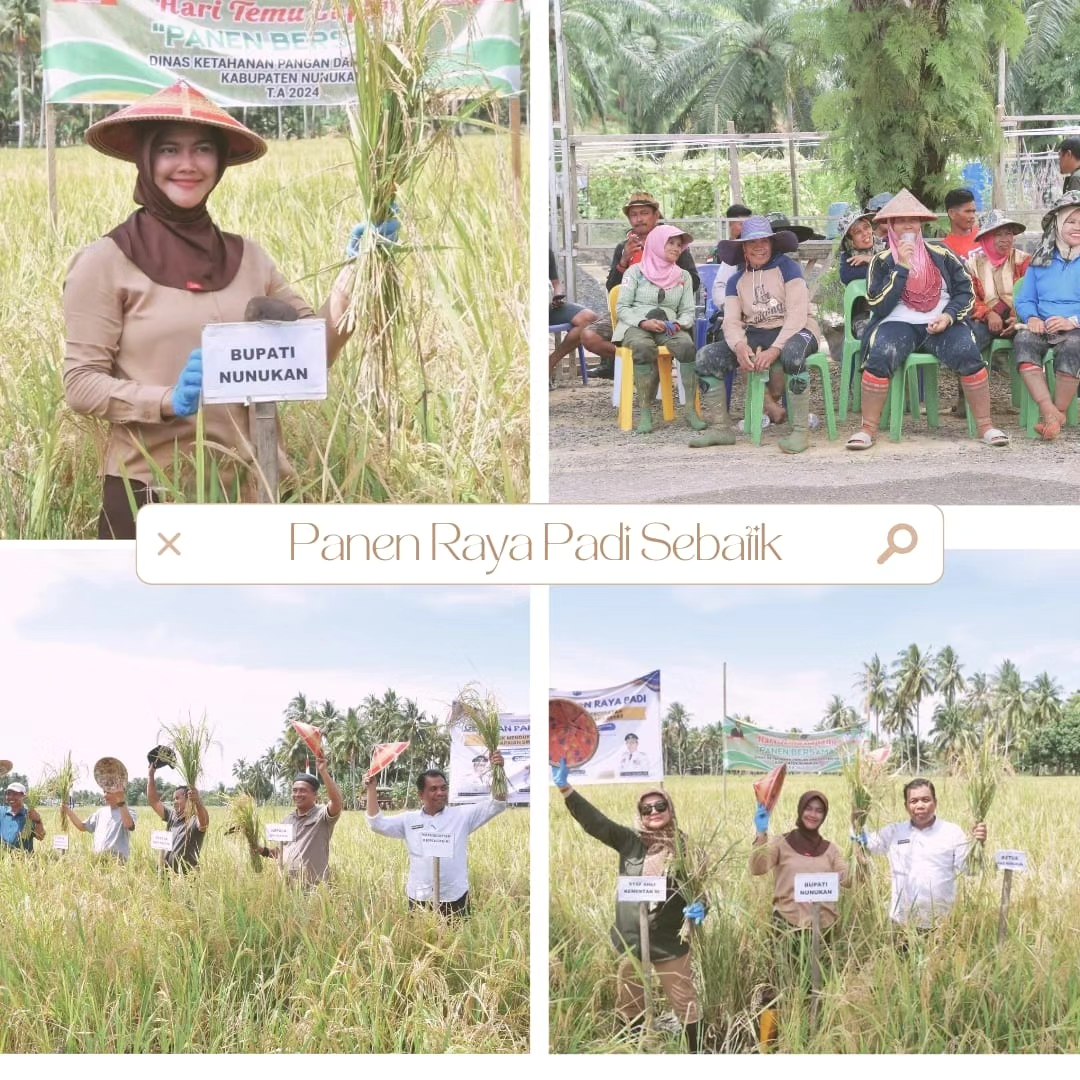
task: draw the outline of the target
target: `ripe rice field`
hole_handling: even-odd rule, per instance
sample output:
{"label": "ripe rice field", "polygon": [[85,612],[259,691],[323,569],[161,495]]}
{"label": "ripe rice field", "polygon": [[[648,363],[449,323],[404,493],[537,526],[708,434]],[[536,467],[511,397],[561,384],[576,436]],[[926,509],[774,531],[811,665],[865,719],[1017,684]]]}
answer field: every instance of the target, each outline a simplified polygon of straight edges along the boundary
{"label": "ripe rice field", "polygon": [[[222,834],[225,811],[213,808],[200,870],[184,877],[160,873],[148,832],[161,825],[148,807],[139,807],[130,864],[99,863],[90,856],[90,836],[72,830],[68,856],[50,850],[58,811],[41,809],[49,835],[32,858],[0,855],[0,922],[5,928],[0,960],[0,1053],[54,1052],[361,1053],[527,1052],[529,1028],[528,929],[528,812],[509,810],[472,836],[470,844],[471,917],[451,924],[431,913],[406,911],[407,857],[403,843],[370,834],[360,812],[346,811],[331,840],[332,883],[306,892],[290,884],[268,860],[257,874],[240,842]],[[263,822],[284,820],[288,808],[262,808]]]}
{"label": "ripe rice field", "polygon": [[[1059,1053],[1080,1051],[1080,867],[1077,860],[1080,779],[1015,777],[1003,782],[988,818],[988,872],[962,877],[957,903],[948,920],[927,937],[908,936],[906,956],[896,949],[887,916],[889,873],[885,859],[873,858],[870,876],[844,891],[838,937],[825,969],[819,1019],[811,1022],[808,990],[776,978],[770,929],[771,875],[751,879],[747,868],[755,808],[751,777],[728,777],[726,805],[719,777],[673,778],[667,784],[683,831],[702,840],[714,836],[717,858],[737,840],[710,893],[711,911],[693,944],[695,976],[711,1052],[755,1053],[759,987],[776,982],[780,991],[778,1053]],[[634,1040],[622,1033],[614,1015],[616,957],[608,939],[613,917],[618,856],[582,832],[553,791],[550,824],[551,923],[550,928],[551,1050],[556,1053],[680,1053],[679,1037],[658,1030]],[[824,791],[832,803],[822,833],[850,855],[848,799],[842,778],[789,775],[769,833],[792,829],[798,795],[811,787]],[[1006,941],[999,947],[997,938],[1002,876],[992,865],[994,850],[1026,851],[1029,870],[1014,875]],[[632,823],[638,788],[615,785],[583,788],[581,793],[617,822]],[[964,786],[955,780],[935,778],[939,816],[970,830]],[[871,828],[902,820],[901,776],[892,781],[888,803],[871,813]],[[657,1012],[667,1007],[657,991]]]}
{"label": "ripe rice field", "polygon": [[[349,345],[330,372],[328,401],[286,403],[281,409],[285,446],[299,476],[295,498],[304,502],[515,502],[528,500],[527,185],[515,199],[508,134],[457,137],[457,162],[433,159],[403,198],[401,243],[405,244],[407,310],[416,313],[406,355],[393,356],[399,387],[388,409],[377,407],[373,375],[389,358],[360,355],[356,344]],[[133,211],[134,168],[82,147],[56,151],[60,215],[56,229],[48,221],[44,150],[0,150],[0,524],[0,538],[86,538],[95,536],[101,496],[99,473],[107,430],[105,423],[72,413],[64,401],[62,381],[64,335],[61,295],[67,265],[73,253],[112,229]],[[208,204],[220,228],[250,237],[267,250],[284,274],[318,311],[341,265],[355,215],[356,177],[345,138],[274,142],[265,159],[228,170]]]}

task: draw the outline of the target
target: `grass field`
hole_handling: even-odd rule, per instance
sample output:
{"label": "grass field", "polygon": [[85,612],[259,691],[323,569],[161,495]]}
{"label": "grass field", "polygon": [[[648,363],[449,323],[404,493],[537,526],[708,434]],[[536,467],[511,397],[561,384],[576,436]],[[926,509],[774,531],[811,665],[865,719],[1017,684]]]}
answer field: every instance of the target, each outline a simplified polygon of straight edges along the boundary
{"label": "grass field", "polygon": [[[528,499],[528,367],[526,338],[528,291],[527,190],[515,199],[508,135],[474,135],[458,140],[459,164],[433,163],[402,199],[402,243],[417,246],[407,254],[406,297],[416,320],[407,355],[393,357],[400,384],[390,408],[378,408],[373,378],[386,358],[365,357],[350,345],[331,371],[329,400],[283,406],[284,443],[299,474],[298,498],[306,502],[508,502]],[[106,425],[72,413],[63,400],[62,376],[64,332],[60,298],[66,267],[74,252],[110,230],[133,210],[134,168],[84,148],[58,150],[59,221],[55,230],[48,221],[44,151],[0,150],[0,491],[0,538],[82,538],[95,535]],[[274,143],[263,161],[229,170],[210,200],[210,209],[221,228],[250,237],[267,249],[287,278],[318,310],[340,266],[349,232],[358,219],[354,204],[355,180],[345,139]]]}
{"label": "grass field", "polygon": [[[958,902],[946,924],[901,956],[893,947],[886,913],[890,879],[885,859],[874,859],[870,877],[846,892],[841,909],[841,932],[826,977],[819,1021],[811,1026],[805,992],[781,984],[778,1051],[796,1053],[1054,1053],[1080,1050],[1080,894],[1076,853],[1080,830],[1080,780],[1073,778],[1015,778],[1004,784],[988,817],[987,853],[1006,848],[1026,851],[1030,870],[1014,877],[1007,941],[996,944],[1002,876],[995,870],[962,879]],[[712,1049],[724,1052],[753,1052],[756,1032],[755,988],[774,981],[770,931],[771,877],[750,878],[747,867],[753,828],[752,778],[729,778],[724,803],[720,778],[673,778],[668,784],[682,829],[700,839],[715,836],[718,856],[734,840],[740,844],[720,870],[709,917],[694,943],[696,977]],[[556,1053],[680,1052],[676,1037],[655,1032],[640,1043],[621,1035],[613,1014],[615,959],[607,933],[613,920],[617,855],[583,833],[553,792],[551,815],[551,1049]],[[793,828],[797,795],[812,787],[828,794],[832,808],[821,832],[849,853],[849,806],[841,778],[789,776],[781,802],[772,815],[772,832]],[[582,793],[616,821],[632,823],[637,789],[625,785],[584,788]],[[964,791],[957,781],[935,779],[940,817],[970,828]],[[895,794],[870,823],[874,827],[902,819],[901,778],[895,779]]]}
{"label": "grass field", "polygon": [[[406,912],[407,857],[403,843],[370,834],[359,812],[347,812],[331,840],[332,883],[306,893],[283,880],[272,863],[256,874],[240,844],[222,833],[224,811],[213,809],[201,869],[185,877],[157,873],[157,855],[149,850],[149,831],[158,822],[148,807],[141,807],[129,865],[97,863],[90,855],[90,836],[72,831],[68,856],[51,852],[57,811],[42,810],[49,836],[33,858],[0,857],[0,904],[6,928],[0,958],[0,1052],[323,1052],[356,1053],[526,1052],[528,1047],[528,813],[509,810],[472,837],[470,847],[471,918],[451,925],[431,914]],[[263,808],[262,821],[284,820],[287,808]]]}

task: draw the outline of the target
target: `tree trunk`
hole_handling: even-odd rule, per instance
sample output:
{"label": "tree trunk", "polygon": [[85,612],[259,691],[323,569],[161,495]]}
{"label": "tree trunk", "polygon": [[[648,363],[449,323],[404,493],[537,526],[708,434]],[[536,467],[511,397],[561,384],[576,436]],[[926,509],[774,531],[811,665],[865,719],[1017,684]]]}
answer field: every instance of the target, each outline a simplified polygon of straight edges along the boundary
{"label": "tree trunk", "polygon": [[23,150],[25,143],[25,117],[23,87],[23,46],[22,42],[16,42],[17,75],[17,96],[19,132],[18,139],[18,148]]}

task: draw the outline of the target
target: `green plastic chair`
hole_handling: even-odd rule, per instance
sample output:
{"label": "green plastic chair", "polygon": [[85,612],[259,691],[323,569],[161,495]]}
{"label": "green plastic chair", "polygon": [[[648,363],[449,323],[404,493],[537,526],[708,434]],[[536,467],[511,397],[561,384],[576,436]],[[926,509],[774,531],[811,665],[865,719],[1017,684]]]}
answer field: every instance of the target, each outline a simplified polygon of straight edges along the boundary
{"label": "green plastic chair", "polygon": [[[989,371],[992,370],[992,364],[995,355],[1000,352],[1007,352],[1011,358],[1013,344],[1011,339],[996,338],[991,341],[988,351],[983,355]],[[1009,361],[1009,366],[1011,385],[1011,400],[1014,408],[1019,408],[1021,403],[1021,394],[1023,383],[1015,364]]]}
{"label": "green plastic chair", "polygon": [[[768,372],[753,372],[748,374],[744,420],[744,427],[754,445],[760,445],[763,437],[764,400],[768,379]],[[831,441],[837,440],[838,435],[837,420],[832,393],[831,380],[829,370],[829,355],[827,351],[813,354],[807,358],[807,368],[819,371],[822,382],[827,437]]]}
{"label": "green plastic chair", "polygon": [[[889,431],[890,441],[901,442],[905,405],[913,418],[920,415],[920,399],[919,368],[923,369],[922,395],[926,409],[927,424],[930,430],[940,429],[939,368],[939,360],[931,354],[914,352],[909,355],[900,371],[894,374],[890,381],[889,397],[886,406],[889,416]],[[968,430],[972,438],[976,433],[975,420],[969,404],[965,401]]]}
{"label": "green plastic chair", "polygon": [[853,388],[852,381],[856,370],[855,359],[861,351],[861,342],[853,336],[851,329],[851,319],[853,307],[856,299],[866,296],[866,280],[857,280],[848,284],[845,289],[844,298],[844,324],[845,332],[842,355],[839,395],[839,420],[846,421],[849,410],[849,405],[853,400],[855,410],[861,409],[861,384],[857,379]]}

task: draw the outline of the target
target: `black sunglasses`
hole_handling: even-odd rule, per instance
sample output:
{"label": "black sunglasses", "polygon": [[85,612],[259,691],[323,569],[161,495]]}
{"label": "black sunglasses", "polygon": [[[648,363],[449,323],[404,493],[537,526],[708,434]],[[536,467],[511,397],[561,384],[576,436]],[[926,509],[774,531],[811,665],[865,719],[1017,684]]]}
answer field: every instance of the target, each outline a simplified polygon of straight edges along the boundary
{"label": "black sunglasses", "polygon": [[669,809],[669,805],[667,801],[661,800],[657,802],[642,804],[639,807],[639,814],[644,817],[654,814],[661,814],[665,812]]}

